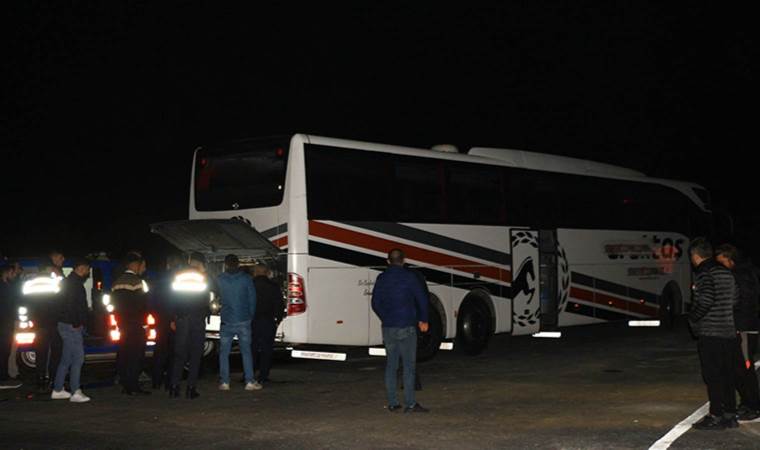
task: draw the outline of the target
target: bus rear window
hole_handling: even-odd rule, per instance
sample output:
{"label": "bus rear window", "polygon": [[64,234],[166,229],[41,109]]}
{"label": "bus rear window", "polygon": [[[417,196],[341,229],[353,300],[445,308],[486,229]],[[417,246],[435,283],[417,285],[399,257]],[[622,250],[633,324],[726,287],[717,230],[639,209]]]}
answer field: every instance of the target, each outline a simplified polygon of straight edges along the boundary
{"label": "bus rear window", "polygon": [[196,155],[195,168],[195,183],[194,190],[196,211],[216,211],[267,207],[279,205],[283,198],[288,150],[288,139],[278,140],[254,140],[238,142],[226,145],[199,149]]}

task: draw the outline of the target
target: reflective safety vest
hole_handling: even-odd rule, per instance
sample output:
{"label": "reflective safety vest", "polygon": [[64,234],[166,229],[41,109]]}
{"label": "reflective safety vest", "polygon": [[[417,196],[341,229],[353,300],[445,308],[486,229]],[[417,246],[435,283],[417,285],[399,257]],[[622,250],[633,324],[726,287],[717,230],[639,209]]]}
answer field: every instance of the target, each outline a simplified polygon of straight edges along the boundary
{"label": "reflective safety vest", "polygon": [[33,323],[54,324],[57,315],[57,311],[51,303],[56,302],[61,291],[61,281],[64,279],[51,272],[50,276],[38,276],[23,283],[22,288],[22,304],[18,309],[18,317],[21,328],[31,328]]}
{"label": "reflective safety vest", "polygon": [[177,315],[207,315],[209,311],[211,299],[213,299],[213,292],[210,292],[207,278],[203,273],[193,270],[187,270],[176,273],[171,285],[174,308]]}
{"label": "reflective safety vest", "polygon": [[38,276],[23,283],[22,290],[23,296],[36,296],[57,294],[61,291],[60,283],[63,278],[58,276],[54,273],[49,276]]}

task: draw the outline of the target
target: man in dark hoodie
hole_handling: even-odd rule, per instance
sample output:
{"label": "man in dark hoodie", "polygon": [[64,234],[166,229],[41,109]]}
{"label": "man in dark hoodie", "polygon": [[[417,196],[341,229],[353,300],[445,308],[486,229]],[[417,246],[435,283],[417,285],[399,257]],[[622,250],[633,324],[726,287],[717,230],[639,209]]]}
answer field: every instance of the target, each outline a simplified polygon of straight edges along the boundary
{"label": "man in dark hoodie", "polygon": [[[54,400],[65,399],[77,403],[87,402],[91,399],[80,390],[80,379],[81,369],[84,362],[83,332],[87,321],[88,311],[86,292],[84,283],[89,276],[90,268],[89,261],[82,259],[75,259],[72,273],[63,281],[61,301],[58,314],[57,329],[63,343],[61,358],[55,377],[53,390],[50,397]],[[64,391],[64,383],[66,376],[70,372],[70,392]]]}
{"label": "man in dark hoodie", "polygon": [[696,429],[703,430],[718,430],[737,427],[734,376],[734,369],[736,345],[736,332],[733,315],[733,307],[738,297],[738,290],[733,274],[727,269],[715,261],[712,245],[706,239],[698,238],[693,241],[689,249],[690,259],[695,269],[695,282],[693,302],[688,321],[698,338],[698,347],[703,378],[707,388],[710,406],[708,415],[692,426]]}
{"label": "man in dark hoodie", "polygon": [[752,265],[747,258],[743,258],[737,248],[729,244],[724,244],[716,247],[716,260],[724,266],[733,272],[739,289],[739,298],[734,307],[734,318],[738,339],[738,344],[736,348],[735,370],[736,388],[740,396],[740,404],[737,412],[739,420],[753,420],[760,417],[760,394],[758,384],[758,380],[754,366],[754,355],[757,349],[759,324],[758,315],[758,297],[760,293],[760,283]]}
{"label": "man in dark hoodie", "polygon": [[272,363],[272,359],[275,335],[278,324],[282,321],[284,314],[284,305],[281,287],[269,278],[270,272],[269,268],[263,264],[256,264],[254,268],[254,281],[256,296],[256,309],[252,326],[254,367],[258,369],[259,374],[257,379],[260,384],[267,383]]}

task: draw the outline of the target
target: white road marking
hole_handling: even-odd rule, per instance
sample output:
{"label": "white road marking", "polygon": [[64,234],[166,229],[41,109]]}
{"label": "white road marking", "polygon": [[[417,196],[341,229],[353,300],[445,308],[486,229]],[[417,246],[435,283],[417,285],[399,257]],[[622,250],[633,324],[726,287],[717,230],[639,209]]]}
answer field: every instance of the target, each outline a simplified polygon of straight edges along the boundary
{"label": "white road marking", "polygon": [[[665,435],[652,445],[648,450],[666,450],[682,435],[691,428],[691,426],[709,411],[709,402],[707,402],[685,419],[678,424]],[[760,361],[753,363],[756,370],[760,367]],[[755,420],[741,423],[751,423],[760,422],[760,418]]]}

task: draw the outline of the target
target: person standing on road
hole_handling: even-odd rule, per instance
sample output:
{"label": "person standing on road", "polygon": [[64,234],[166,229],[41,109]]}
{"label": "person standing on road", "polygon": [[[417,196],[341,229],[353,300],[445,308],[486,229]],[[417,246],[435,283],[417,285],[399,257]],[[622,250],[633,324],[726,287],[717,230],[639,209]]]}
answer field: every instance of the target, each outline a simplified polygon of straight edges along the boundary
{"label": "person standing on road", "polygon": [[47,392],[56,373],[62,347],[62,342],[56,328],[57,320],[56,310],[59,300],[59,283],[63,277],[62,265],[65,258],[60,251],[52,250],[42,261],[38,269],[38,276],[33,279],[27,281],[30,285],[45,281],[46,289],[33,289],[28,292],[24,293],[24,302],[29,304],[28,310],[35,325],[35,336],[34,343],[37,379],[37,387],[40,392]]}
{"label": "person standing on road", "polygon": [[162,385],[168,390],[170,386],[171,366],[174,332],[171,328],[172,317],[171,306],[172,290],[171,285],[174,277],[184,262],[181,255],[174,253],[167,256],[166,261],[165,271],[155,284],[155,288],[150,291],[150,304],[149,308],[156,320],[156,327],[157,333],[153,356],[152,381],[152,387],[159,390]]}
{"label": "person standing on road", "polygon": [[[68,399],[72,402],[81,403],[90,401],[90,397],[84,394],[80,388],[80,376],[82,367],[84,363],[84,352],[83,333],[87,322],[88,310],[86,291],[84,285],[90,273],[90,262],[84,259],[75,259],[73,265],[73,272],[62,282],[62,293],[57,324],[57,330],[63,341],[61,361],[58,366],[51,395],[52,400]],[[64,390],[64,384],[66,376],[70,372],[70,392]]]}
{"label": "person standing on road", "polygon": [[736,347],[735,370],[736,388],[739,393],[740,403],[737,411],[739,420],[753,420],[760,417],[760,394],[757,376],[754,365],[754,355],[757,349],[760,320],[758,320],[758,298],[760,294],[760,282],[749,259],[742,257],[737,248],[729,244],[724,244],[716,247],[716,260],[724,266],[733,272],[739,291],[739,299],[734,308],[734,320],[738,338]]}
{"label": "person standing on road", "polygon": [[265,264],[256,264],[254,268],[253,279],[256,295],[256,303],[255,314],[252,326],[254,367],[258,368],[258,375],[257,380],[260,385],[269,381],[269,375],[272,363],[272,357],[276,330],[284,315],[284,307],[282,291],[278,285],[270,279],[270,270]]}
{"label": "person standing on road", "polygon": [[401,249],[392,249],[387,256],[388,269],[378,276],[372,292],[372,308],[381,321],[383,338],[387,356],[385,375],[385,381],[388,404],[387,409],[392,412],[400,408],[396,395],[396,375],[400,357],[403,363],[405,412],[426,412],[430,411],[416,402],[414,388],[417,339],[417,327],[422,332],[428,332],[428,299],[416,275],[404,267],[405,255]]}
{"label": "person standing on road", "polygon": [[9,265],[3,265],[0,269],[0,389],[14,389],[19,387],[23,384],[9,378],[9,360],[11,351],[13,344],[15,321],[17,316],[16,295],[14,291],[15,284],[13,278],[15,274],[14,268]]}
{"label": "person standing on road", "polygon": [[210,293],[209,280],[206,273],[206,264],[205,257],[199,253],[192,253],[189,259],[189,269],[177,273],[172,284],[173,297],[172,302],[174,315],[175,342],[171,373],[170,398],[179,398],[179,385],[186,362],[188,364],[187,388],[185,393],[186,398],[194,399],[200,396],[196,386],[199,374],[205,336],[205,319],[209,315]]}
{"label": "person standing on road", "polygon": [[141,277],[146,269],[146,262],[141,256],[130,253],[125,257],[125,265],[126,269],[114,282],[112,290],[112,299],[118,319],[119,330],[121,334],[119,348],[117,354],[117,369],[123,389],[123,393],[131,396],[138,395],[148,395],[152,392],[141,389],[139,382],[139,376],[142,370],[146,341],[146,333],[144,327],[147,312],[148,290],[147,284]]}
{"label": "person standing on road", "polygon": [[242,356],[244,372],[245,390],[250,391],[263,389],[261,385],[254,379],[252,354],[251,353],[251,323],[256,313],[257,295],[253,282],[249,275],[239,269],[239,260],[236,255],[230,254],[225,257],[225,272],[218,276],[217,282],[221,301],[221,320],[219,361],[220,371],[220,382],[219,389],[224,391],[229,390],[230,377],[229,370],[229,358],[233,337],[237,334],[240,352]]}
{"label": "person standing on road", "polygon": [[689,314],[689,323],[697,336],[702,375],[707,388],[710,406],[709,413],[692,426],[697,430],[718,430],[737,427],[734,376],[734,369],[736,345],[736,333],[733,314],[733,307],[738,297],[738,290],[734,277],[730,271],[715,261],[712,244],[702,238],[697,238],[692,243],[689,250],[690,260],[695,269],[696,276],[692,308]]}

